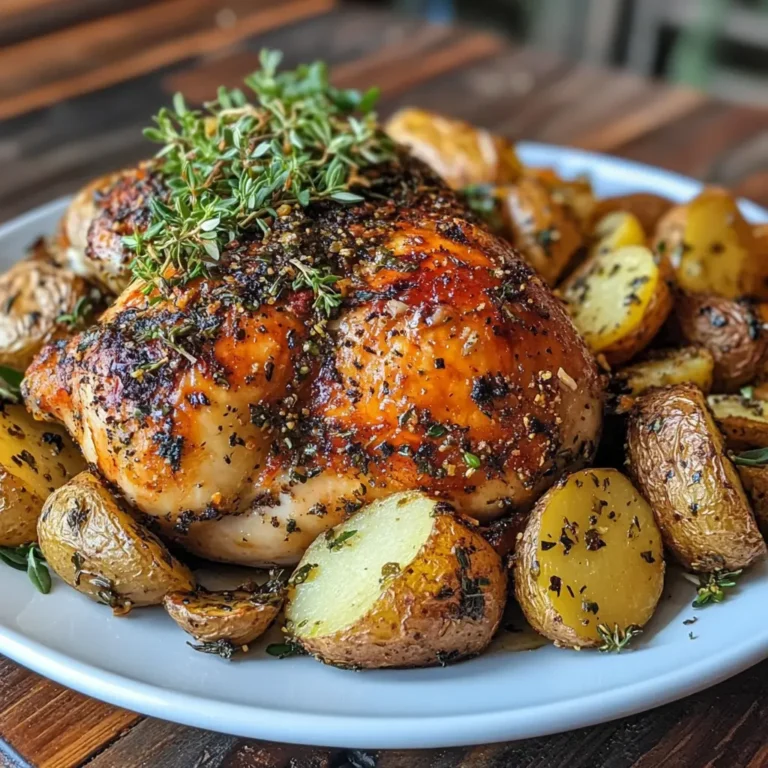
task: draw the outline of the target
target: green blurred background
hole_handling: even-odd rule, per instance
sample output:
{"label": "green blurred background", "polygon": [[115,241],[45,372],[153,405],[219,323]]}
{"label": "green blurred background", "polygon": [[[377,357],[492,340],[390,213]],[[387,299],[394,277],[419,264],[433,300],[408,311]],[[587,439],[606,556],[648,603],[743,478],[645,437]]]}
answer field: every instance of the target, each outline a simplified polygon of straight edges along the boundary
{"label": "green blurred background", "polygon": [[564,56],[597,64],[625,67],[645,76],[655,76],[700,88],[725,99],[768,105],[768,0],[390,0],[389,4],[405,12],[440,20],[462,20],[502,31],[516,39],[557,52]]}

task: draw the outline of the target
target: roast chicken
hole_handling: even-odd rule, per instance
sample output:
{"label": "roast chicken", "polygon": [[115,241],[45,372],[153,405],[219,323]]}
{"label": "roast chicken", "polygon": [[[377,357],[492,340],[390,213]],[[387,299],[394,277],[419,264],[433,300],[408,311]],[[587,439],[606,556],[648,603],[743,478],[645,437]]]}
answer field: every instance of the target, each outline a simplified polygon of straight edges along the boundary
{"label": "roast chicken", "polygon": [[[281,208],[268,234],[234,240],[209,274],[160,293],[130,279],[130,258],[120,236],[146,224],[149,198],[164,194],[162,181],[148,164],[90,186],[73,204],[62,225],[62,241],[83,271],[120,295],[96,324],[72,338],[47,345],[29,368],[24,385],[25,402],[36,417],[63,423],[100,474],[154,531],[204,558],[253,566],[296,563],[313,539],[371,500],[401,489],[423,489],[483,523],[527,509],[559,476],[590,461],[601,429],[601,385],[595,363],[560,302],[506,242],[487,232],[446,184],[419,161],[400,151],[398,160],[366,171],[359,184],[366,201],[353,205],[329,202]],[[330,313],[318,311],[324,288],[313,290],[296,278],[308,273],[339,277],[333,288],[343,299]]]}

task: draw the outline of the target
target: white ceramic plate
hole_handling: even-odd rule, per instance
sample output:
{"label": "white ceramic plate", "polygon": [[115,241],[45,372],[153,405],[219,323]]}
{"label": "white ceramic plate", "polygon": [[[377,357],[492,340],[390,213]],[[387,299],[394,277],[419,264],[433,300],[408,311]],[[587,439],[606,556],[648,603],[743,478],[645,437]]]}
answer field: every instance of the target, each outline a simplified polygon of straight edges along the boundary
{"label": "white ceramic plate", "polygon": [[[357,748],[407,748],[461,745],[530,737],[595,724],[663,704],[712,685],[768,657],[768,566],[764,563],[750,572],[726,602],[696,612],[690,608],[695,588],[673,571],[669,574],[665,596],[655,617],[632,651],[616,655],[560,650],[550,646],[519,653],[497,651],[452,667],[422,670],[350,672],[326,667],[309,658],[275,659],[258,650],[231,663],[190,650],[178,628],[158,609],[138,610],[123,619],[58,583],[48,597],[36,593],[23,573],[0,567],[0,652],[43,675],[84,693],[145,714],[203,728],[278,741]],[[519,149],[526,164],[554,166],[566,176],[589,173],[600,196],[638,191],[654,191],[682,201],[696,193],[699,183],[652,168],[578,151],[525,144]],[[52,231],[66,203],[61,200],[34,211],[0,228],[0,260],[3,267],[20,257],[25,246],[39,234]],[[768,213],[745,201],[743,211],[753,221],[768,221]],[[698,620],[692,627],[682,622],[696,614]]]}

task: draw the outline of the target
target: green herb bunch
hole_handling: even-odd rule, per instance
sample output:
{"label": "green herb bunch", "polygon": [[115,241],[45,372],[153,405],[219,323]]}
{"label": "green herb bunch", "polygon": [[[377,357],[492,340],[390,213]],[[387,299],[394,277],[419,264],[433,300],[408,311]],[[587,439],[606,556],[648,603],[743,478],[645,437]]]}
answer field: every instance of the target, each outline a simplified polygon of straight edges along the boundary
{"label": "green herb bunch", "polygon": [[[173,98],[173,109],[164,108],[154,117],[155,126],[145,130],[145,137],[164,146],[156,156],[157,168],[169,193],[164,199],[150,199],[151,220],[147,229],[124,238],[125,245],[137,253],[132,265],[134,275],[162,289],[168,269],[173,270],[175,282],[184,282],[207,273],[209,265],[216,263],[226,245],[245,231],[268,231],[281,206],[306,206],[317,201],[330,199],[343,203],[358,203],[364,198],[349,189],[359,180],[358,171],[394,158],[394,145],[379,127],[373,110],[379,90],[358,91],[337,89],[330,85],[326,66],[321,62],[300,66],[294,71],[278,72],[281,52],[264,50],[260,56],[261,68],[244,81],[256,97],[251,102],[242,90],[219,88],[218,98],[200,110],[189,109],[180,93]],[[330,292],[327,279],[323,284],[323,307]]]}

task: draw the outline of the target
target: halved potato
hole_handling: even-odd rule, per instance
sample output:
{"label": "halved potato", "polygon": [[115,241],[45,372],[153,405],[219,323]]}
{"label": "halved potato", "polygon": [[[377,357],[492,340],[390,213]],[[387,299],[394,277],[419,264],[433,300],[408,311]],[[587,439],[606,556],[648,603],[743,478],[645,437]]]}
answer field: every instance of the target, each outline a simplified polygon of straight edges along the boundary
{"label": "halved potato", "polygon": [[768,351],[768,334],[763,326],[764,322],[760,315],[760,306],[748,300],[735,300],[709,295],[682,294],[677,297],[670,325],[673,333],[685,344],[706,347],[714,358],[713,392],[734,392],[757,377],[761,370]]}
{"label": "halved potato", "polygon": [[582,231],[586,232],[596,204],[596,200],[590,180],[585,174],[572,179],[563,179],[553,168],[536,168],[528,167],[523,170],[524,175],[537,179],[546,186],[554,203],[565,206],[574,216],[579,224]]}
{"label": "halved potato", "polygon": [[708,404],[721,431],[725,436],[728,447],[732,450],[740,450],[752,448],[768,447],[768,402],[740,395],[713,395],[708,398]]}
{"label": "halved potato", "polygon": [[170,616],[183,630],[204,643],[214,643],[225,641],[238,648],[247,645],[260,636],[269,628],[281,609],[284,597],[284,589],[276,589],[269,581],[263,588],[251,583],[229,591],[210,591],[198,586],[194,591],[175,591],[167,594],[163,599],[163,606]]}
{"label": "halved potato", "polygon": [[768,538],[768,465],[760,466],[748,466],[736,464],[742,484],[751,504],[752,509],[759,528],[764,538]]}
{"label": "halved potato", "polygon": [[66,324],[59,321],[59,317],[71,314],[79,302],[89,301],[91,289],[85,280],[73,272],[44,261],[33,259],[16,263],[0,277],[0,363],[22,372],[26,369],[37,352],[47,343],[57,338],[63,338],[71,333]]}
{"label": "halved potato", "polygon": [[745,567],[766,554],[766,546],[758,529],[735,467],[725,454],[724,440],[715,423],[701,391],[689,383],[650,391],[637,399],[629,420],[627,437],[628,463],[636,484],[653,509],[667,548],[684,567],[697,571],[737,570]]}
{"label": "halved potato", "polygon": [[759,259],[755,259],[756,247],[751,226],[742,215],[735,200],[727,190],[712,187],[706,189],[687,204],[671,209],[659,223],[655,237],[655,249],[668,255],[677,276],[677,282],[683,290],[693,293],[714,294],[733,299],[748,295],[758,295],[765,292],[763,280],[766,269]]}
{"label": "halved potato", "polygon": [[661,535],[649,506],[627,478],[615,469],[591,469],[577,472],[561,480],[540,499],[533,511],[520,543],[514,569],[516,597],[529,623],[539,632],[562,647],[598,647],[603,642],[598,627],[605,626],[611,631],[643,626],[652,616],[663,590],[665,568]]}
{"label": "halved potato", "polygon": [[164,544],[126,511],[94,473],[85,470],[48,497],[38,522],[39,545],[48,564],[66,583],[92,599],[109,605],[118,614],[127,613],[131,608],[159,604],[168,592],[193,590],[195,580],[188,568],[172,556]]}
{"label": "halved potato", "polygon": [[644,349],[657,333],[672,309],[673,297],[667,281],[663,262],[658,263],[654,255],[647,247],[629,246],[611,252],[598,254],[573,273],[561,286],[561,294],[568,304],[574,323],[593,353],[602,353],[610,365],[617,365],[627,361]]}
{"label": "halved potato", "polygon": [[617,370],[612,377],[610,387],[611,402],[616,413],[624,413],[630,409],[635,398],[652,388],[682,383],[693,383],[706,393],[710,391],[713,381],[714,360],[711,353],[704,347],[691,347],[651,350],[642,360]]}
{"label": "halved potato", "polygon": [[329,664],[366,668],[432,666],[479,654],[490,642],[501,619],[506,599],[506,574],[499,556],[480,534],[457,519],[445,503],[435,501],[418,492],[402,492],[373,503],[311,544],[294,574],[289,587],[286,612],[287,630],[308,652]]}
{"label": "halved potato", "polygon": [[617,211],[606,215],[597,222],[592,235],[593,243],[590,248],[590,256],[607,253],[628,246],[642,246],[646,244],[646,235],[639,220],[631,213],[624,211]]}
{"label": "halved potato", "polygon": [[558,203],[543,183],[533,177],[523,177],[518,183],[497,190],[503,227],[502,232],[521,253],[526,262],[532,266],[550,286],[555,284],[558,278],[566,269],[584,242],[580,226],[574,215],[562,202]]}
{"label": "halved potato", "polygon": [[483,184],[507,184],[516,181],[522,173],[522,166],[512,144],[505,139],[466,122],[416,108],[405,108],[394,114],[387,124],[385,130],[395,141],[409,147],[412,153],[431,167],[454,189],[460,189],[470,185]]}
{"label": "halved potato", "polygon": [[638,220],[647,236],[653,234],[659,221],[674,204],[668,199],[652,193],[634,193],[630,194],[604,198],[598,201],[593,209],[591,218],[593,225],[607,215],[616,212],[622,212],[629,213]]}
{"label": "halved potato", "polygon": [[0,406],[0,546],[14,547],[37,540],[37,521],[45,499],[53,491],[86,467],[79,450],[61,427],[35,421],[22,405],[6,404]]}

